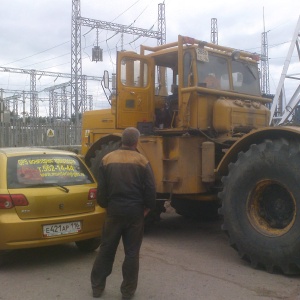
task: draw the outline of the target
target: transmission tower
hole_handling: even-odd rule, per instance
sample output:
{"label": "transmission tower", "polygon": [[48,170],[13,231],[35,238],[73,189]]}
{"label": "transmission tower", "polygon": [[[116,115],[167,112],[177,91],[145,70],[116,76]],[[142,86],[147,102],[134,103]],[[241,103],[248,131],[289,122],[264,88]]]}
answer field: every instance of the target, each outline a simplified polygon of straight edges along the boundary
{"label": "transmission tower", "polygon": [[[58,78],[72,78],[72,74],[46,71],[24,69],[18,68],[4,67],[0,67],[0,72],[9,72],[28,75],[30,76],[30,91],[24,93],[29,94],[30,100],[30,115],[29,113],[31,125],[34,126],[37,119],[39,115],[39,103],[38,92],[36,89],[36,76],[42,77],[43,76],[48,76],[57,78],[54,81]],[[86,81],[89,80],[96,81],[100,81],[103,79],[100,77],[86,75],[82,75],[77,78],[78,82],[84,83],[81,92],[83,95],[87,95],[87,86]],[[62,86],[71,86],[71,80],[70,82],[64,83],[60,85],[53,86],[49,88],[44,89],[43,91],[50,91],[53,89],[62,88]],[[24,91],[16,90],[7,90],[7,92],[21,93]],[[51,102],[51,109],[48,110],[52,113],[53,109],[54,102]],[[71,104],[71,116],[75,106]],[[83,107],[86,107],[86,101],[83,101]]]}
{"label": "transmission tower", "polygon": [[[288,121],[294,111],[300,102],[300,73],[288,74],[290,64],[294,50],[298,51],[297,52],[297,56],[299,60],[297,65],[299,69],[300,57],[300,15],[292,38],[292,39],[287,55],[282,71],[281,75],[276,91],[272,105],[271,110],[271,114],[270,123],[281,124]],[[286,79],[294,80],[295,86],[295,90],[293,94],[284,109],[281,115],[276,115],[276,110],[278,111],[279,102],[281,97],[285,97],[285,93],[284,86]]]}
{"label": "transmission tower", "polygon": [[[79,126],[79,116],[80,110],[82,113],[86,109],[87,105],[86,93],[82,92],[85,85],[82,78],[82,66],[81,43],[81,26],[86,26],[92,28],[100,29],[109,30],[119,33],[125,33],[139,36],[154,38],[162,40],[161,32],[133,27],[126,25],[122,25],[110,22],[108,22],[81,17],[80,0],[72,0],[72,14],[71,53],[71,96],[71,100],[72,104],[74,103],[75,124]],[[80,143],[79,142],[79,135],[75,135],[78,140],[74,142]]]}
{"label": "transmission tower", "polygon": [[[75,123],[78,127],[79,123],[79,117],[80,101],[82,101],[82,66],[81,43],[81,25],[79,21],[81,15],[80,0],[72,0],[72,15],[71,38],[71,116],[73,112],[72,108],[74,105]],[[74,142],[77,144],[79,143],[79,139]],[[78,134],[76,134],[76,139],[78,138]]]}
{"label": "transmission tower", "polygon": [[269,33],[264,31],[262,34],[261,45],[261,91],[262,93],[267,95],[270,94],[269,79],[269,66],[268,47],[268,37],[267,34]]}
{"label": "transmission tower", "polygon": [[[36,71],[34,70],[30,70],[30,89],[32,92],[30,95],[30,114],[32,117],[32,122],[36,122],[39,114],[38,99],[38,97],[36,89]],[[32,124],[35,125],[37,124]]]}
{"label": "transmission tower", "polygon": [[268,47],[268,32],[265,31],[264,8],[263,10],[263,25],[264,31],[261,36],[261,90],[262,94],[268,95],[270,94],[269,77],[269,66]]}
{"label": "transmission tower", "polygon": [[[160,3],[159,5],[158,3],[158,33],[159,31],[161,37],[158,41],[158,46],[165,44],[166,44],[166,26],[165,9],[165,5],[164,3]],[[164,67],[158,67],[157,70],[157,78],[159,85],[158,89],[159,91],[159,95],[166,96],[167,94],[167,79],[166,68]]]}
{"label": "transmission tower", "polygon": [[165,8],[165,2],[158,4],[158,32],[160,33],[160,37],[158,40],[158,45],[161,45],[166,44],[166,25]]}
{"label": "transmission tower", "polygon": [[68,100],[66,86],[64,86],[63,88],[62,86],[61,93],[61,120],[67,120],[68,116]]}
{"label": "transmission tower", "polygon": [[218,44],[218,33],[217,18],[212,18],[211,21],[211,42],[214,44]]}
{"label": "transmission tower", "polygon": [[71,85],[71,81],[64,83],[47,88],[46,88],[42,91],[47,92],[49,92],[49,116],[50,120],[56,120],[58,115],[57,116],[58,110],[58,99],[57,97],[58,93],[54,91],[60,89],[61,101],[63,103],[61,106],[61,119],[63,115],[65,120],[68,118],[68,110],[67,106],[68,102],[66,97],[66,88],[70,86]]}

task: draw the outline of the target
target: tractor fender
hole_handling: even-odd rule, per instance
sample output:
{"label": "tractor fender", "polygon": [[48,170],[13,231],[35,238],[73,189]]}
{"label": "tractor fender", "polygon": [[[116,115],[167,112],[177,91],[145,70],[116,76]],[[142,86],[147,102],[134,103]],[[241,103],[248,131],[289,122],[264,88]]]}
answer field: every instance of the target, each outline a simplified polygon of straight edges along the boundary
{"label": "tractor fender", "polygon": [[93,158],[95,155],[96,151],[101,149],[102,144],[106,144],[110,141],[120,141],[121,139],[122,133],[112,133],[114,134],[109,134],[102,137],[92,144],[92,145],[87,152],[85,156],[85,162],[90,168],[91,162],[90,163],[92,157]]}
{"label": "tractor fender", "polygon": [[279,126],[275,127],[270,127],[257,130],[251,132],[246,135],[237,141],[229,148],[217,167],[216,174],[221,177],[228,174],[228,168],[229,164],[236,161],[238,156],[239,151],[246,152],[252,144],[259,144],[266,140],[271,140],[283,138],[289,140],[300,140],[300,127],[294,126]]}
{"label": "tractor fender", "polygon": [[[91,165],[91,158],[95,157],[96,151],[101,149],[102,145],[107,144],[110,142],[114,142],[121,141],[122,133],[113,133],[104,136],[100,138],[95,142],[92,145],[87,152],[84,158],[86,164],[90,167]],[[143,152],[142,148],[140,145],[140,141],[137,146],[137,151],[145,155]]]}

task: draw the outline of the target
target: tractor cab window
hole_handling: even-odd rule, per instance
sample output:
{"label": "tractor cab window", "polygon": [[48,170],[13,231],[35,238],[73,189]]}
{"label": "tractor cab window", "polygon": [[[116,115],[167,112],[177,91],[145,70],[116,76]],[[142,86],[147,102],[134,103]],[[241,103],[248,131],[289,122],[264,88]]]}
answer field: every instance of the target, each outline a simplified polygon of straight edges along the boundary
{"label": "tractor cab window", "polygon": [[205,54],[201,53],[201,56],[197,54],[197,62],[198,82],[198,86],[205,87],[213,89],[229,90],[230,88],[228,73],[228,63],[227,59],[208,53]]}
{"label": "tractor cab window", "polygon": [[121,64],[121,81],[123,85],[127,86],[142,87],[146,87],[148,84],[149,79],[148,76],[148,67],[147,63],[141,60],[133,58],[129,58],[127,57],[122,59]]}
{"label": "tractor cab window", "polygon": [[233,89],[238,92],[260,96],[259,76],[258,72],[258,68],[253,64],[247,63],[249,62],[236,61],[232,61],[232,71]]}
{"label": "tractor cab window", "polygon": [[183,73],[183,85],[184,87],[188,87],[189,85],[189,77],[191,76],[192,72],[192,60],[191,53],[189,52],[185,52],[184,56]]}

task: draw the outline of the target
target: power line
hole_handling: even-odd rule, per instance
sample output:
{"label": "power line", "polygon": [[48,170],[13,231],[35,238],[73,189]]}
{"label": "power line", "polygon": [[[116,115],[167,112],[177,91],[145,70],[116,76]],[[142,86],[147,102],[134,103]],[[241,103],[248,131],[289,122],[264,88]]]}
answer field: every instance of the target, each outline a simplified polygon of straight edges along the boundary
{"label": "power line", "polygon": [[[71,42],[71,40],[67,40],[69,41],[64,42],[49,48],[45,49],[41,51],[25,57],[9,62],[2,65],[2,66],[6,66],[12,64],[26,59],[31,58],[38,55],[54,49]],[[111,21],[113,21],[117,19],[128,11],[133,7],[139,2],[142,0],[137,0],[130,6],[121,13],[116,17]],[[64,54],[53,58],[51,59],[50,60],[58,58],[65,55],[70,55],[71,52],[67,53],[69,54]],[[34,65],[45,62],[46,61],[42,61],[34,64],[31,64]],[[30,66],[32,65],[26,65],[21,68],[25,68]],[[147,6],[142,12],[143,14],[144,10],[150,5],[147,5]],[[85,35],[84,33],[83,37]],[[102,41],[105,42],[105,41],[106,40]]]}
{"label": "power line", "polygon": [[7,63],[2,66],[4,66],[20,61],[27,59],[40,54],[56,48],[62,45],[66,44],[70,42],[70,40],[66,42],[60,44],[44,50],[39,52],[23,58]]}
{"label": "power line", "polygon": [[69,53],[63,54],[59,56],[57,56],[53,58],[48,59],[32,64],[20,67],[23,68],[27,68],[31,66],[36,65],[49,61],[65,56],[70,55],[70,51]]}

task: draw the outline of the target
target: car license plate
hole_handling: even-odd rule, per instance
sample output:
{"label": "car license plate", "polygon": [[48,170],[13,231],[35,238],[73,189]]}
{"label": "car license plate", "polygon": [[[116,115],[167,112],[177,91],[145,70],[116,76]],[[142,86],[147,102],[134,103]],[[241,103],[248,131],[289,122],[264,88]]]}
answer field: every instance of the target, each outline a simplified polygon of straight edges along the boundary
{"label": "car license plate", "polygon": [[81,222],[79,221],[73,221],[75,222],[61,223],[48,225],[44,225],[43,228],[43,233],[44,237],[56,236],[63,235],[71,234],[75,233],[79,233],[81,230]]}

